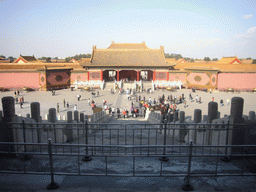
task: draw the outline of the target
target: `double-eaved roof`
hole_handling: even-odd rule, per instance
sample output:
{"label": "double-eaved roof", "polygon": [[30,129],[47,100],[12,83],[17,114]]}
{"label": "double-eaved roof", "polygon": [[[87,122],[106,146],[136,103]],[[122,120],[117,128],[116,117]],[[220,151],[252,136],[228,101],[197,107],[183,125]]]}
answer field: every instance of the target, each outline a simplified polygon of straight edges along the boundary
{"label": "double-eaved roof", "polygon": [[175,65],[174,63],[170,63],[166,62],[163,47],[159,49],[150,49],[146,46],[144,42],[142,43],[131,43],[125,44],[117,43],[113,43],[106,49],[96,49],[96,46],[93,47],[93,53],[92,51],[91,61],[81,63],[86,67],[161,67],[168,68]]}

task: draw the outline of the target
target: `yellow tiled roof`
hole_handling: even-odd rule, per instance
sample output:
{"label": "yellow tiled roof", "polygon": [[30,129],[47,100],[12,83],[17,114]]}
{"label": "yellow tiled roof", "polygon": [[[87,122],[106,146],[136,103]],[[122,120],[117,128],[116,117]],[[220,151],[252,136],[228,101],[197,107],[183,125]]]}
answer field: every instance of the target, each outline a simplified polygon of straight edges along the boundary
{"label": "yellow tiled roof", "polygon": [[16,59],[13,63],[16,63],[20,58],[26,62],[27,63],[41,63],[41,61],[40,61],[33,56],[35,55],[31,56],[24,56],[20,55],[20,57]]}
{"label": "yellow tiled roof", "polygon": [[12,69],[32,69],[45,68],[57,68],[66,67],[75,69],[76,68],[84,68],[78,63],[28,63],[24,64],[12,63],[0,63],[0,70],[2,70],[7,69],[5,70]]}
{"label": "yellow tiled roof", "polygon": [[252,64],[253,60],[252,59],[248,60],[249,59],[245,59],[241,60],[242,64]]}
{"label": "yellow tiled roof", "polygon": [[116,43],[112,42],[112,44],[106,49],[149,49],[145,44],[145,42],[139,43]]}
{"label": "yellow tiled roof", "polygon": [[174,65],[166,62],[163,49],[94,49],[92,55],[91,62],[83,62],[82,64],[85,66],[106,66],[139,66],[143,66],[147,67],[152,66],[157,66],[170,67]]}
{"label": "yellow tiled roof", "polygon": [[216,62],[214,63],[191,63],[188,62],[184,63],[178,63],[174,68],[174,69],[183,71],[184,70],[189,69],[193,68],[191,69],[209,70],[218,70],[221,72],[239,72],[243,73],[250,72],[256,72],[256,64],[236,64],[238,65],[232,64],[220,64]]}
{"label": "yellow tiled roof", "polygon": [[176,63],[177,62],[175,58],[165,58],[167,62],[172,63]]}
{"label": "yellow tiled roof", "polygon": [[241,61],[236,57],[238,56],[233,56],[235,57],[224,57],[217,61],[216,63],[219,64],[231,64],[234,60],[238,60],[241,64]]}

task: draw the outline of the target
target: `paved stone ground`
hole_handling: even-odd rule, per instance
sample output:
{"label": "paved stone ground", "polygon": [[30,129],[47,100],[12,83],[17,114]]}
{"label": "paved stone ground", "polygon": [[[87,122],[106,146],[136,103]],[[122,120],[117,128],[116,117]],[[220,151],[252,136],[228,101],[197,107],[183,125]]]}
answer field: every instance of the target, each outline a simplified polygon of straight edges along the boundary
{"label": "paved stone ground", "polygon": [[[103,99],[107,100],[107,104],[112,107],[118,107],[122,109],[126,108],[130,109],[131,103],[130,99],[128,102],[126,95],[111,94],[109,91],[103,91],[99,90],[99,96],[95,98],[91,98],[91,93],[79,90],[74,91],[70,91],[70,89],[60,90],[56,91],[56,95],[52,97],[51,92],[22,92],[20,95],[24,97],[25,102],[21,110],[19,104],[15,105],[16,114],[19,115],[24,116],[28,113],[30,113],[30,102],[40,102],[41,113],[42,119],[45,119],[45,114],[48,114],[49,108],[57,108],[57,103],[61,104],[60,105],[60,113],[56,115],[67,115],[67,111],[74,111],[74,105],[77,104],[77,109],[79,112],[83,112],[88,115],[90,115],[93,113],[90,106],[88,104],[88,99],[92,100],[92,99],[96,102],[97,106],[102,107],[102,103]],[[199,91],[193,93],[188,89],[183,89],[173,92],[169,92],[161,90],[154,91],[152,94],[143,93],[139,93],[138,95],[145,96],[147,101],[149,97],[156,99],[164,94],[167,98],[168,95],[176,96],[180,96],[184,93],[187,103],[188,107],[184,109],[184,104],[177,105],[177,109],[181,111],[185,111],[186,116],[192,116],[192,120],[194,113],[194,109],[202,109],[202,115],[208,115],[208,104],[214,96],[214,100],[219,103],[222,98],[224,101],[224,106],[217,105],[222,117],[226,114],[229,115],[231,105],[227,105],[226,102],[227,98],[231,101],[232,97],[240,97],[244,98],[244,109],[243,114],[248,115],[250,111],[255,111],[256,107],[256,94],[249,92],[234,93],[216,92],[210,93]],[[191,93],[195,101],[196,94],[201,97],[202,103],[191,102],[188,98],[189,98],[189,93]],[[5,96],[14,96],[14,92],[0,92],[0,99]],[[70,108],[68,109],[63,107],[63,99],[69,102]],[[77,96],[79,93],[81,96],[81,101],[77,101]],[[0,105],[0,110],[2,110],[2,105]]]}
{"label": "paved stone ground", "polygon": [[[182,191],[181,187],[184,177],[128,177],[68,176],[55,176],[56,182],[60,184],[60,188],[55,191]],[[44,120],[44,115],[48,113],[49,108],[56,108],[57,103],[60,102],[60,114],[65,115],[68,110],[74,111],[73,105],[78,104],[78,111],[83,112],[89,115],[93,113],[88,104],[88,98],[92,99],[90,92],[64,90],[56,91],[56,96],[51,96],[51,92],[25,92],[20,94],[25,98],[24,108],[20,110],[20,106],[16,103],[16,114],[20,114],[24,116],[30,112],[30,102],[41,102],[41,115]],[[255,177],[220,177],[216,178],[206,177],[197,177],[191,179],[191,183],[194,187],[196,191],[256,191]],[[183,104],[178,105],[178,109],[185,111],[187,116],[193,116],[194,109],[202,109],[202,115],[207,115],[208,104],[213,96],[218,103],[221,99],[225,100],[236,96],[243,97],[245,101],[244,108],[244,114],[248,115],[249,111],[253,111],[256,109],[255,94],[251,93],[223,93],[215,92],[211,94],[199,91],[191,94],[194,98],[197,94],[202,97],[202,105],[195,102],[187,101],[188,107],[184,109]],[[43,191],[50,182],[50,176],[42,176],[9,174],[0,174],[0,191]],[[105,168],[105,158],[93,157],[93,160],[87,163],[80,160],[76,157],[65,158],[65,157],[55,157],[55,171],[65,171],[78,172],[78,160],[79,160],[81,172],[95,173],[104,174]],[[192,167],[192,172],[199,173],[215,171],[215,165],[218,164],[218,171],[225,171],[231,173],[239,172],[242,164],[240,160],[229,163],[222,162],[216,159],[204,158],[193,158]],[[126,108],[130,109],[131,100],[128,101],[126,95],[112,94],[106,91],[99,91],[99,97],[93,98],[98,106],[102,106],[102,99],[107,100],[108,105],[118,107],[122,109]],[[135,169],[138,174],[159,174],[161,163],[156,156],[151,158],[143,157],[136,159]],[[121,173],[132,174],[132,158],[128,157],[120,157],[115,159],[109,159],[108,164],[108,169],[109,173]],[[168,162],[163,162],[163,168],[166,173],[186,173],[187,163],[187,158],[172,157]],[[43,157],[37,156],[26,162],[25,166],[28,170],[48,171],[49,160],[47,156]],[[145,95],[146,99],[150,98],[157,98],[163,94],[167,95],[180,96],[183,92],[187,99],[192,90],[179,90],[176,92],[156,91],[151,94],[142,93],[141,96]],[[1,159],[1,165],[6,164],[0,169],[22,170],[24,165],[20,159],[15,158],[11,160]],[[149,123],[142,118],[135,119],[130,118],[126,119],[114,119],[108,123],[120,124],[121,128],[123,124],[130,125],[128,126]],[[218,108],[222,115],[230,113],[230,105],[226,105]],[[63,102],[64,97],[71,104],[70,109],[63,108]],[[12,92],[0,93],[0,98],[7,96],[13,96]],[[81,94],[81,101],[77,102],[77,94]],[[101,139],[100,132],[96,132],[97,134],[96,138]],[[244,166],[245,170],[250,170],[250,167]],[[93,133],[89,137],[93,142]],[[158,139],[162,140],[160,134]],[[141,136],[139,132],[137,137]],[[122,138],[120,142],[124,142]],[[97,152],[100,152],[100,148]]]}

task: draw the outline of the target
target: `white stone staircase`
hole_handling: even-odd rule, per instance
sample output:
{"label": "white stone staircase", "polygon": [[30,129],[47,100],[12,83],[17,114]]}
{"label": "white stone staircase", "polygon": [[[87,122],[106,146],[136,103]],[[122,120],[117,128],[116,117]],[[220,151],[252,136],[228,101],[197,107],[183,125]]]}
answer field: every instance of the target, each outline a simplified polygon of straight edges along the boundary
{"label": "white stone staircase", "polygon": [[114,90],[114,82],[106,82],[105,85],[104,90],[106,91],[110,91],[111,89]]}

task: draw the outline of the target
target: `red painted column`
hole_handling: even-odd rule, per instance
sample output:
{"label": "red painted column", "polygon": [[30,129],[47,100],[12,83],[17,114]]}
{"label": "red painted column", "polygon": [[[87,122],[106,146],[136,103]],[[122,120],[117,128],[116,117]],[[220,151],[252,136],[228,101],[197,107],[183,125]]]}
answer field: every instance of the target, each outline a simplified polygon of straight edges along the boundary
{"label": "red painted column", "polygon": [[140,81],[140,73],[138,69],[137,72],[137,81]]}
{"label": "red painted column", "polygon": [[167,72],[167,81],[169,81],[169,72]]}
{"label": "red painted column", "polygon": [[101,70],[101,81],[103,81],[103,70]]}
{"label": "red painted column", "polygon": [[153,81],[155,81],[156,73],[154,69],[153,74]]}
{"label": "red painted column", "polygon": [[119,81],[119,70],[117,70],[117,81]]}
{"label": "red painted column", "polygon": [[89,70],[87,73],[87,78],[89,82],[89,76],[90,78]]}

